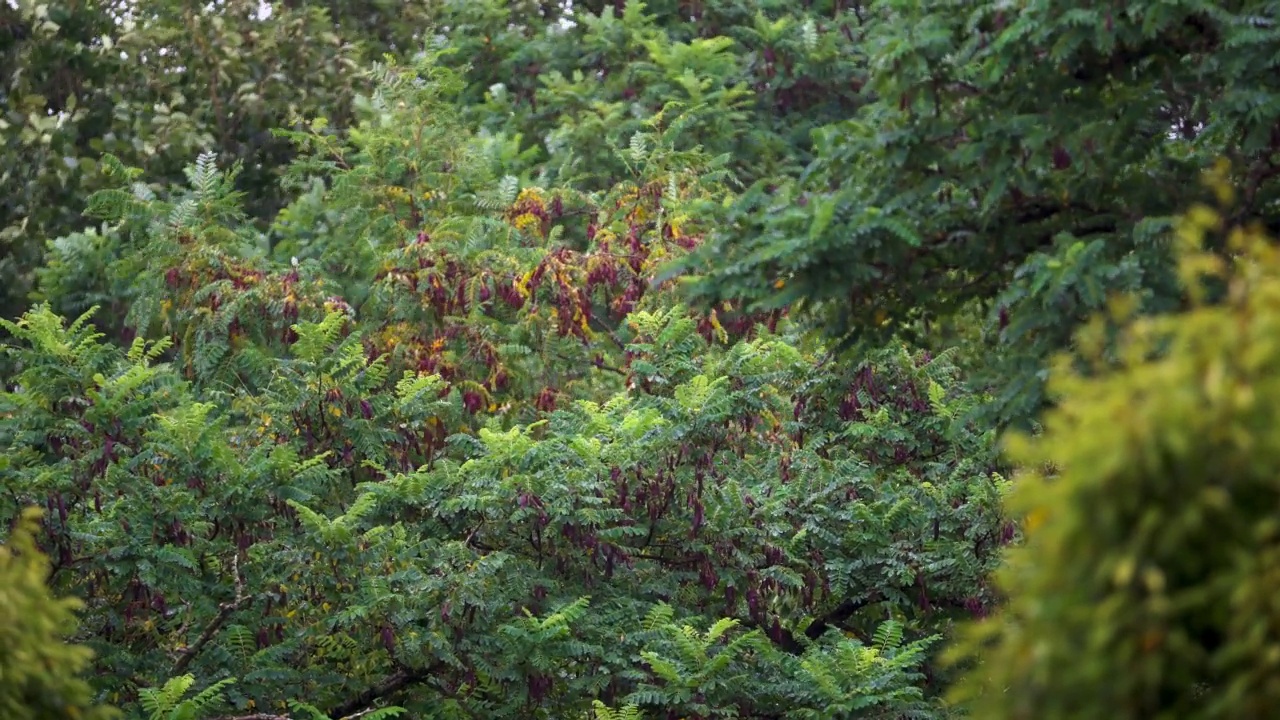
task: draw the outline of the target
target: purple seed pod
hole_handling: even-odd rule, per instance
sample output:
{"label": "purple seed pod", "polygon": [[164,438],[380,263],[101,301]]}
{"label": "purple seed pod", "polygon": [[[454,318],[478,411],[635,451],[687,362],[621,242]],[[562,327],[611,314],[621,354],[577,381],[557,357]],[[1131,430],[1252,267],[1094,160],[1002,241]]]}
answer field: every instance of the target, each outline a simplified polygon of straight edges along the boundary
{"label": "purple seed pod", "polygon": [[1002,528],[1001,537],[1001,545],[1007,545],[1014,539],[1016,532],[1016,525],[1012,522],[1006,522]]}
{"label": "purple seed pod", "polygon": [[705,589],[709,591],[714,590],[719,581],[717,575],[711,564],[704,562],[701,567],[700,579]]}

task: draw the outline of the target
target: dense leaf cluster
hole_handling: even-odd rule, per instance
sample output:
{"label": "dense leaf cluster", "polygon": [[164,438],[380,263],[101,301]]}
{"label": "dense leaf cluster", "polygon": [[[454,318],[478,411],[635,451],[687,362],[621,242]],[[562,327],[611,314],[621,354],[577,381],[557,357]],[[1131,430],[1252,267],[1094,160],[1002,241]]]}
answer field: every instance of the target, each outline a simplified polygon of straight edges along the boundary
{"label": "dense leaf cluster", "polygon": [[[910,3],[755,0],[331,2],[18,2],[0,4],[0,518],[0,711],[22,718],[127,716],[160,720],[380,720],[384,718],[986,718],[1262,716],[1275,702],[1273,417],[1273,311],[1280,105],[1275,3],[1147,0],[1085,6],[1054,0]],[[1012,425],[1030,428],[1001,455],[996,439]],[[1220,212],[1194,206],[1217,190]],[[1209,190],[1196,181],[1218,159]]]}
{"label": "dense leaf cluster", "polygon": [[393,700],[416,717],[572,717],[598,701],[665,717],[833,717],[938,713],[927,647],[952,620],[986,612],[995,601],[984,582],[1013,533],[1002,517],[994,435],[969,421],[980,399],[967,392],[949,355],[891,347],[856,364],[839,364],[778,317],[688,311],[653,276],[663,261],[697,245],[725,195],[714,157],[677,148],[686,117],[667,107],[617,153],[633,175],[604,190],[533,186],[493,173],[492,140],[465,130],[448,110],[456,76],[426,56],[413,66],[378,67],[370,110],[344,141],[313,132],[292,135],[302,149],[289,180],[310,189],[280,214],[275,251],[239,209],[234,179],[205,156],[189,169],[187,186],[158,195],[136,183],[140,172],[105,159],[119,185],[94,194],[89,209],[107,224],[75,240],[111,248],[105,268],[51,263],[43,276],[71,304],[96,282],[130,303],[114,332],[137,336],[121,349],[83,317],[69,325],[44,305],[5,326],[14,338],[12,386],[0,399],[0,433],[7,450],[5,515],[31,503],[45,506],[54,587],[89,599],[84,639],[97,653],[99,692],[123,706],[151,697],[171,677],[218,681],[226,703],[244,710],[302,702],[336,718]]}
{"label": "dense leaf cluster", "polygon": [[[955,696],[971,701],[975,716],[1009,718],[1068,718],[1103,715],[1133,718],[1234,718],[1267,716],[1280,695],[1276,679],[1280,630],[1273,590],[1280,564],[1277,548],[1277,448],[1274,395],[1279,380],[1276,339],[1280,312],[1280,252],[1260,226],[1232,227],[1230,205],[1217,212],[1201,205],[1180,220],[1177,241],[1180,274],[1191,308],[1180,314],[1134,319],[1135,299],[1116,299],[1078,338],[1091,365],[1083,373],[1064,359],[1049,386],[1061,402],[1046,418],[1042,437],[1015,437],[1011,455],[1030,470],[1017,483],[1011,506],[1025,521],[1027,541],[1012,552],[998,579],[1010,602],[1000,614],[971,629],[955,654],[982,661]],[[1108,325],[1123,327],[1120,357],[1109,361],[1099,355]],[[1214,180],[1223,197],[1231,197],[1224,165]],[[1227,246],[1231,257],[1207,249]]]}
{"label": "dense leaf cluster", "polygon": [[1220,156],[1233,161],[1232,182],[1242,189],[1235,217],[1258,217],[1275,229],[1280,188],[1276,150],[1280,148],[1279,22],[1273,2],[1137,2],[1092,4],[1040,0],[997,2],[874,2],[858,31],[859,45],[868,54],[865,104],[855,113],[816,132],[814,161],[798,176],[762,179],[739,199],[728,221],[692,266],[704,274],[697,291],[708,299],[747,298],[765,309],[799,303],[835,337],[875,344],[897,332],[926,337],[957,311],[981,310],[995,358],[985,360],[997,388],[998,420],[1024,422],[1043,407],[1043,360],[1070,342],[1072,331],[1116,292],[1136,293],[1146,311],[1163,312],[1179,307],[1179,291],[1165,238],[1175,215],[1205,197],[1198,175]]}

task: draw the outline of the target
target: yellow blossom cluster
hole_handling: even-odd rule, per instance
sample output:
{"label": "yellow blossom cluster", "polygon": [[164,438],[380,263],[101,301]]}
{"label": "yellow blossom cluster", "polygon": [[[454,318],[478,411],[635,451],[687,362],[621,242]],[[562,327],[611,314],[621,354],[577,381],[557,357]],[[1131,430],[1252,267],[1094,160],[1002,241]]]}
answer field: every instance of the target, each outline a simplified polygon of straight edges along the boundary
{"label": "yellow blossom cluster", "polygon": [[518,215],[513,219],[512,223],[514,227],[524,233],[532,235],[541,235],[541,219],[529,211]]}

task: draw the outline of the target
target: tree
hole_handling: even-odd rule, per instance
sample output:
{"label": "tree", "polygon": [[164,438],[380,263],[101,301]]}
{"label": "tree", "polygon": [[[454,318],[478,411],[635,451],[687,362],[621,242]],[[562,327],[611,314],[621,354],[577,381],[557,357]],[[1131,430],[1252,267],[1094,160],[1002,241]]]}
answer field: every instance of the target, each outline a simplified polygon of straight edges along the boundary
{"label": "tree", "polygon": [[22,513],[5,544],[0,546],[0,709],[5,717],[17,720],[76,717],[89,720],[115,717],[115,713],[94,703],[92,688],[79,674],[90,665],[92,654],[87,647],[67,644],[66,638],[74,632],[77,624],[75,612],[82,605],[73,599],[55,597],[45,583],[50,563],[37,547],[36,538],[40,533],[40,511],[29,509]]}
{"label": "tree", "polygon": [[[0,65],[14,70],[0,90],[11,112],[4,117],[6,181],[23,192],[10,194],[0,210],[0,240],[9,252],[0,276],[8,293],[0,315],[13,318],[26,307],[44,253],[100,258],[111,249],[66,242],[47,247],[47,241],[86,230],[80,211],[88,195],[104,185],[98,161],[104,151],[143,169],[154,190],[182,180],[181,169],[200,151],[215,151],[223,162],[244,161],[240,182],[249,216],[267,225],[284,199],[275,189],[276,173],[290,161],[291,145],[270,132],[279,127],[300,129],[293,119],[324,117],[330,133],[343,130],[366,86],[354,82],[358,60],[380,60],[384,51],[407,60],[432,36],[446,37],[456,52],[444,60],[464,75],[460,106],[470,122],[491,132],[511,156],[513,175],[527,179],[538,174],[595,189],[610,187],[630,172],[612,151],[643,127],[643,120],[672,100],[686,103],[684,149],[699,145],[714,155],[729,153],[733,170],[746,181],[797,169],[809,151],[808,129],[840,119],[857,106],[861,72],[849,15],[822,1],[802,9],[792,3],[716,1],[689,7],[674,2],[562,5],[495,1],[433,4],[429,11],[378,1],[332,3],[272,2],[270,15],[261,18],[262,2],[217,2],[197,13],[185,3],[23,3],[0,10]],[[95,303],[123,314],[129,302],[101,292],[79,307],[59,307],[64,314],[76,315]]]}
{"label": "tree", "polygon": [[[1273,590],[1280,569],[1276,520],[1278,448],[1274,405],[1266,401],[1280,380],[1274,339],[1280,316],[1280,254],[1259,226],[1231,228],[1232,210],[1219,213],[1202,206],[1192,211],[1179,226],[1179,272],[1190,305],[1187,311],[1142,319],[1128,318],[1134,302],[1116,302],[1113,315],[1093,320],[1079,336],[1080,347],[1093,349],[1094,365],[1083,374],[1068,362],[1057,364],[1050,387],[1060,404],[1046,416],[1043,436],[1018,438],[1011,445],[1014,459],[1029,471],[1018,481],[1010,506],[1026,523],[1027,541],[1012,551],[999,579],[1009,605],[969,631],[956,656],[977,661],[957,695],[974,701],[974,710],[983,718],[1231,718],[1264,716],[1280,697],[1276,671],[1280,633]],[[1102,362],[1095,355],[1108,325],[1123,327],[1118,361]],[[1216,183],[1224,188],[1228,174],[1221,172]]]}
{"label": "tree", "polygon": [[868,56],[865,103],[856,114],[815,132],[815,158],[801,174],[788,179],[763,178],[739,198],[731,216],[682,270],[696,275],[692,292],[710,305],[727,298],[763,310],[786,306],[836,338],[875,345],[894,333],[923,340],[947,317],[980,309],[986,317],[989,377],[998,396],[998,421],[1024,423],[1042,407],[1041,374],[1046,356],[1068,346],[1072,331],[1114,292],[1135,292],[1146,312],[1177,308],[1178,292],[1164,238],[1175,214],[1203,197],[1195,178],[1217,157],[1229,157],[1242,193],[1237,211],[1276,227],[1280,93],[1273,70],[1280,36],[1273,6],[1265,2],[1134,2],[1086,7],[1056,0],[942,3],[879,2],[862,11],[856,37]]}
{"label": "tree", "polygon": [[674,103],[651,114],[614,154],[629,171],[606,186],[539,175],[522,179],[510,144],[469,126],[459,100],[467,85],[432,46],[412,64],[376,65],[366,78],[375,88],[347,132],[329,133],[322,120],[285,134],[299,149],[281,184],[300,191],[265,231],[242,211],[234,173],[203,153],[181,187],[140,188],[144,171],[104,157],[111,183],[90,199],[101,232],[67,240],[111,248],[100,267],[60,254],[41,273],[42,286],[69,306],[88,301],[74,293],[97,282],[128,304],[109,334],[40,306],[9,323],[11,388],[0,397],[0,439],[10,463],[0,476],[18,501],[66,508],[40,538],[54,559],[53,585],[92,600],[85,636],[100,657],[96,688],[129,705],[188,675],[219,686],[228,713],[308,706],[336,718],[394,703],[418,717],[578,717],[602,703],[664,717],[942,717],[932,646],[955,620],[989,611],[993,597],[984,582],[1013,533],[999,509],[1003,482],[992,433],[968,420],[978,403],[948,354],[892,345],[856,364],[834,364],[825,345],[808,341],[779,314],[749,314],[724,306],[698,313],[682,306],[673,283],[654,283],[658,267],[696,247],[720,218],[728,192],[723,160],[681,140],[698,126]]}
{"label": "tree", "polygon": [[712,0],[695,3],[670,0],[560,4],[488,1],[444,3],[437,20],[458,51],[454,60],[465,69],[467,89],[463,99],[477,125],[519,140],[535,162],[557,169],[596,178],[598,182],[614,182],[627,171],[611,155],[610,146],[635,131],[646,116],[671,102],[685,103],[692,125],[683,140],[702,145],[709,153],[730,153],[734,172],[748,182],[799,169],[808,157],[811,129],[846,117],[861,103],[862,56],[855,43],[856,15],[827,0],[802,4],[769,0]]}
{"label": "tree", "polygon": [[[0,6],[0,90],[1,180],[7,190],[0,202],[0,316],[16,317],[29,303],[39,265],[52,240],[86,230],[82,212],[88,195],[104,186],[99,160],[105,152],[147,169],[148,179],[160,185],[182,180],[182,169],[201,151],[216,151],[226,162],[243,161],[242,183],[250,216],[265,222],[273,216],[283,200],[273,189],[293,150],[288,142],[272,135],[273,128],[293,126],[293,116],[325,116],[334,128],[342,127],[361,88],[353,82],[366,38],[341,15],[336,17],[310,4],[274,3],[265,17],[257,0],[228,0],[203,7],[184,2],[106,2],[87,0],[40,3],[25,1]],[[91,256],[102,248],[53,244],[55,253]],[[334,4],[359,17],[374,3],[356,2]],[[96,299],[106,307],[125,306],[116,297]],[[412,26],[417,16],[405,15],[402,22]]]}

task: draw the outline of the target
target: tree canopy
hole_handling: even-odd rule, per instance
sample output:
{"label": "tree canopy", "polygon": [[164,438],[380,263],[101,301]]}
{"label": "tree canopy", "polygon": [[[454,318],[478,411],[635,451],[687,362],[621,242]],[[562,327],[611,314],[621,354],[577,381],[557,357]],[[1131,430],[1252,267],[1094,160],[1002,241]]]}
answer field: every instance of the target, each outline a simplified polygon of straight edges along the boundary
{"label": "tree canopy", "polygon": [[800,304],[834,337],[881,342],[894,333],[920,337],[958,311],[975,306],[985,314],[989,344],[1002,355],[993,372],[1002,379],[1000,420],[1023,421],[1043,407],[1040,371],[1047,356],[1068,345],[1074,329],[1116,292],[1138,293],[1146,311],[1165,311],[1180,306],[1165,238],[1177,213],[1206,198],[1198,176],[1218,158],[1230,159],[1242,199],[1233,212],[1280,229],[1276,156],[1280,111],[1275,8],[1270,2],[1132,2],[1091,6],[1053,1],[874,4],[858,30],[869,98],[855,114],[818,130],[815,158],[799,176],[758,181],[737,200],[731,219],[704,245],[700,296],[751,300],[762,308]]}
{"label": "tree canopy", "polygon": [[0,703],[15,715],[201,720],[599,718],[843,720],[849,718],[1239,717],[1272,706],[1276,640],[1269,596],[1275,511],[1268,403],[1276,221],[1277,35],[1274,3],[1139,2],[1084,8],[1048,0],[953,3],[769,1],[318,3],[22,2],[0,6],[0,178],[0,287],[0,572],[15,576],[1,603]]}

